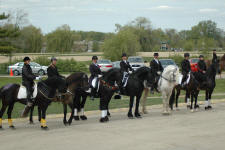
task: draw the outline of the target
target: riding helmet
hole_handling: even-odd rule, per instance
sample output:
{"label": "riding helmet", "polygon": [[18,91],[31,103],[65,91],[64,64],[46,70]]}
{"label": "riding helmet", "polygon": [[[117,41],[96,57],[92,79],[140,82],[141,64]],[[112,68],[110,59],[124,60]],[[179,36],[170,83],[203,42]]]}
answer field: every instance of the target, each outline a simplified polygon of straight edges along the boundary
{"label": "riding helmet", "polygon": [[154,53],[154,56],[159,56],[159,54],[158,53]]}
{"label": "riding helmet", "polygon": [[96,56],[94,56],[93,55],[92,60],[98,60],[98,57]]}
{"label": "riding helmet", "polygon": [[204,56],[202,55],[200,55],[199,58],[204,58]]}
{"label": "riding helmet", "polygon": [[128,54],[124,53],[123,52],[122,57],[127,57],[127,55]]}
{"label": "riding helmet", "polygon": [[184,53],[184,57],[189,57],[191,55],[188,53]]}
{"label": "riding helmet", "polygon": [[54,57],[52,57],[51,60],[51,62],[56,61],[58,60]]}
{"label": "riding helmet", "polygon": [[26,62],[24,61],[32,60],[28,57],[24,57],[23,61]]}

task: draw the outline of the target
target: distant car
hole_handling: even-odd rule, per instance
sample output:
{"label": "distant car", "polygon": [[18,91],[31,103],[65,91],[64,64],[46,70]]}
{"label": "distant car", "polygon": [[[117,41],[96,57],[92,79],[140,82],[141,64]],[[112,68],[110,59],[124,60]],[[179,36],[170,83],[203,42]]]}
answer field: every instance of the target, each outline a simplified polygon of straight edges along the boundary
{"label": "distant car", "polygon": [[103,60],[98,60],[98,62],[97,62],[100,67],[100,70],[103,72],[105,72],[112,68],[113,66],[112,62],[110,60],[102,59]]}
{"label": "distant car", "polygon": [[163,68],[165,68],[169,65],[173,65],[177,67],[178,67],[175,62],[171,59],[161,59],[159,60]]}
{"label": "distant car", "polygon": [[[47,74],[47,70],[48,66],[42,66],[39,64],[34,62],[30,62],[30,65],[33,73],[35,74],[42,75],[40,76]],[[11,70],[12,68],[13,75],[17,76],[21,74],[22,74],[22,68],[24,64],[24,62],[19,62],[13,65],[9,66],[8,67],[7,72],[9,73]]]}
{"label": "distant car", "polygon": [[117,68],[120,69],[120,61],[117,61],[113,62],[113,68]]}
{"label": "distant car", "polygon": [[197,72],[198,68],[197,70],[197,64],[199,60],[198,58],[194,58],[189,60],[190,61],[191,69],[192,72]]}
{"label": "distant car", "polygon": [[143,58],[139,56],[130,56],[128,59],[128,61],[133,69],[136,70],[141,67],[145,66]]}

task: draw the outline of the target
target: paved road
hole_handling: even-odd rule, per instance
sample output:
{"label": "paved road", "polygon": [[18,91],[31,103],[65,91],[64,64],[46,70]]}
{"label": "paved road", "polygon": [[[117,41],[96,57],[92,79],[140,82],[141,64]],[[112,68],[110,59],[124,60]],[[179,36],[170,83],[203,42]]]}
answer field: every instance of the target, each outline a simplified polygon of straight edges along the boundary
{"label": "paved road", "polygon": [[173,112],[171,116],[165,116],[161,115],[161,109],[157,108],[150,109],[148,114],[141,119],[127,119],[125,111],[112,113],[112,116],[109,123],[100,124],[98,121],[98,117],[96,114],[89,116],[88,121],[81,121],[75,122],[70,126],[65,127],[61,122],[61,118],[55,119],[48,119],[48,125],[51,129],[48,131],[43,131],[39,128],[39,124],[30,125],[25,122],[17,121],[15,124],[17,128],[16,130],[8,129],[4,123],[5,129],[0,131],[0,150],[7,150],[68,150],[72,149],[79,150],[145,150],[211,150],[225,150],[225,102],[221,102],[213,105],[214,109],[210,111],[204,111],[202,106],[198,112],[191,113],[188,109],[188,112],[184,107],[177,111]]}

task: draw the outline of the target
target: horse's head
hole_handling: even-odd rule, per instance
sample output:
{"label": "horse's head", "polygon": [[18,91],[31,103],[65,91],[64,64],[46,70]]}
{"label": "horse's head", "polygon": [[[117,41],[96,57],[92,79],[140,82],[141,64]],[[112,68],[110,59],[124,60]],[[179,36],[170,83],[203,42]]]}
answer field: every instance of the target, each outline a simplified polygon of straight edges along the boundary
{"label": "horse's head", "polygon": [[104,80],[112,85],[114,85],[115,81],[117,84],[118,85],[122,85],[122,80],[121,82],[122,75],[120,71],[121,70],[117,68],[113,68],[113,69],[108,70],[110,71],[105,72],[103,76],[103,80]]}
{"label": "horse's head", "polygon": [[70,88],[71,85],[72,89],[73,90],[74,90],[78,88],[83,90],[86,91],[89,89],[88,78],[87,74],[86,74],[82,72],[76,72],[78,73],[74,73],[67,77],[66,80],[67,83]]}
{"label": "horse's head", "polygon": [[180,72],[179,74],[179,68],[175,66],[171,65],[170,65],[166,67],[163,72],[162,76],[167,79],[171,82],[176,82],[176,84],[178,84]]}
{"label": "horse's head", "polygon": [[155,77],[153,72],[152,71],[149,67],[144,67],[146,66],[142,67],[138,69],[137,70],[133,75],[137,77],[139,80],[143,81],[147,81],[147,87],[149,87],[153,86]]}

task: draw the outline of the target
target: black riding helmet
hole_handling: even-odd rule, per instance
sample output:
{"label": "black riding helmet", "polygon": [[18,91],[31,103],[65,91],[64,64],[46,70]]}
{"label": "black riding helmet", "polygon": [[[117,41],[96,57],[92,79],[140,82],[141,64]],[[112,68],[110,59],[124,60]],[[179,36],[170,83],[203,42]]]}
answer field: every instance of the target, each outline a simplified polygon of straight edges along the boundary
{"label": "black riding helmet", "polygon": [[93,55],[92,60],[98,60],[98,57],[96,56],[94,56]]}
{"label": "black riding helmet", "polygon": [[125,53],[123,53],[121,57],[127,57],[127,54]]}
{"label": "black riding helmet", "polygon": [[158,53],[154,53],[154,56],[159,56],[159,54]]}
{"label": "black riding helmet", "polygon": [[58,60],[54,57],[52,57],[51,60],[51,62],[56,61]]}
{"label": "black riding helmet", "polygon": [[188,53],[184,53],[184,57],[189,57],[191,55]]}
{"label": "black riding helmet", "polygon": [[204,56],[202,55],[200,55],[199,58],[204,58]]}
{"label": "black riding helmet", "polygon": [[26,62],[24,61],[32,60],[28,57],[24,57],[23,61]]}

